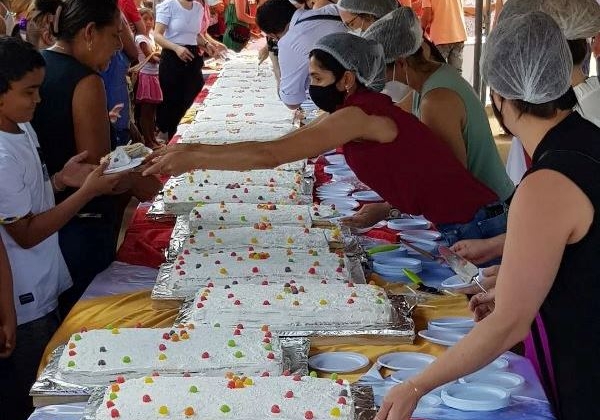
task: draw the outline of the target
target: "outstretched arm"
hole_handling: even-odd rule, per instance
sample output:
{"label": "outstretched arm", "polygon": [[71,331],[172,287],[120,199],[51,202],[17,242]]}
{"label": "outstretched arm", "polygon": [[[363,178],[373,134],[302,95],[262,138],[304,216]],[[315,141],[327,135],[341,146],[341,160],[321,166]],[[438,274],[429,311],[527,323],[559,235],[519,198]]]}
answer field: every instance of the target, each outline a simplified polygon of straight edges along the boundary
{"label": "outstretched arm", "polygon": [[144,171],[145,175],[156,173],[179,174],[195,169],[242,170],[269,168],[308,157],[316,156],[353,140],[366,138],[370,140],[384,143],[393,141],[397,135],[397,129],[395,123],[387,117],[369,116],[357,107],[348,107],[325,117],[318,122],[284,136],[277,140],[269,142],[247,142],[225,145],[190,145],[175,147],[173,151],[168,148],[155,152],[148,160],[154,164]]}

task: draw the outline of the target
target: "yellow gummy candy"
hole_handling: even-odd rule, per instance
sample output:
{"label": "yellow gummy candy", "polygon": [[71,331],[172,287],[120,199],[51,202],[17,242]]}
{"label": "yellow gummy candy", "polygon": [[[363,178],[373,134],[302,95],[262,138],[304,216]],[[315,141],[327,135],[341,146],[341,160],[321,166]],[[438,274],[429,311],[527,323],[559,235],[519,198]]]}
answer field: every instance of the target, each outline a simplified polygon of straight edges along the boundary
{"label": "yellow gummy candy", "polygon": [[158,411],[159,413],[159,414],[163,415],[167,415],[169,412],[167,407],[163,405],[163,406],[160,407]]}
{"label": "yellow gummy candy", "polygon": [[339,408],[337,407],[331,409],[330,414],[333,417],[339,417],[341,416],[341,412]]}

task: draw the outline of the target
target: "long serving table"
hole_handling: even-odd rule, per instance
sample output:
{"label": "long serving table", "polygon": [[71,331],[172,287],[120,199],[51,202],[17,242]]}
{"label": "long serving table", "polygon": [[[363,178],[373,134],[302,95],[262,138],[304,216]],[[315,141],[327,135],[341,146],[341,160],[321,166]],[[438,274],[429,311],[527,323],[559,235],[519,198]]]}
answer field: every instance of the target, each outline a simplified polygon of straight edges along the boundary
{"label": "long serving table", "polygon": [[[156,278],[157,268],[164,260],[164,249],[168,247],[174,224],[173,220],[160,221],[147,217],[148,204],[142,204],[138,208],[127,231],[116,262],[97,277],[64,321],[48,345],[42,363],[41,370],[51,352],[61,344],[65,343],[72,334],[82,329],[103,328],[109,325],[116,327],[167,327],[172,325],[178,313],[178,309],[167,309],[157,310],[150,297],[150,291]],[[421,417],[429,419],[512,419],[517,418],[538,420],[553,418],[543,390],[530,362],[519,356],[508,353],[511,371],[519,373],[526,378],[526,385],[509,408],[496,412],[474,414],[455,410],[445,407],[417,413]],[[370,337],[340,344],[332,340],[312,342],[311,355],[335,351],[350,351],[360,353],[368,357],[371,364],[360,371],[339,376],[354,383],[360,379],[372,385],[377,402],[393,384],[385,378],[391,371],[370,369],[381,355],[396,351],[422,352],[437,356],[445,351],[445,347],[430,343],[418,337],[413,344],[396,344]],[[426,329],[429,320],[447,316],[470,316],[464,295],[445,295],[432,298],[417,306],[412,313],[416,331]],[[29,420],[59,419],[63,420],[80,419],[83,412],[84,403],[40,407]],[[369,280],[394,293],[408,293],[405,285],[388,283],[376,275],[370,275]],[[395,241],[395,232],[384,229],[370,231],[368,236],[382,240]],[[315,164],[316,185],[329,181],[323,170],[323,161],[319,160]],[[440,276],[447,272],[441,267],[436,276],[423,276],[426,283],[439,286]],[[191,109],[182,122],[192,122],[197,106]],[[206,83],[209,87],[215,80],[216,76],[210,76]],[[206,94],[205,88],[197,100],[202,101]]]}

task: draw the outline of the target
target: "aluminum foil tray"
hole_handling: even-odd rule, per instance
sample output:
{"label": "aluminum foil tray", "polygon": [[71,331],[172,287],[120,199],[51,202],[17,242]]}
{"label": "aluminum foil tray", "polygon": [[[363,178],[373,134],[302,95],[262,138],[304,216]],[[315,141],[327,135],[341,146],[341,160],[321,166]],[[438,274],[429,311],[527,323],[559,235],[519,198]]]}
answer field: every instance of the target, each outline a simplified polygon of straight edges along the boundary
{"label": "aluminum foil tray", "polygon": [[[97,392],[101,393],[100,401],[104,392],[105,386],[84,386],[67,382],[62,379],[58,367],[59,361],[65,345],[61,345],[52,352],[49,362],[31,389],[30,394],[34,400],[34,405],[38,407],[53,404],[61,404],[86,401]],[[308,358],[310,347],[310,340],[304,337],[286,337],[281,339],[283,368],[295,374],[308,375]],[[122,376],[139,377],[145,376],[145,374],[136,374],[124,372]]]}

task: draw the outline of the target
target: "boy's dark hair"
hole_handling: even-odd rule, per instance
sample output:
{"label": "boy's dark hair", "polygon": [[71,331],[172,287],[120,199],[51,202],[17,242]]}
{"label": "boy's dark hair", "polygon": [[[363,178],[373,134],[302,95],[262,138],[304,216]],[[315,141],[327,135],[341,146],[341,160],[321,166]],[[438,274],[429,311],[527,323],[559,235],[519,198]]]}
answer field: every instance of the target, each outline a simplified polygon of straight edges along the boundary
{"label": "boy's dark hair", "polygon": [[34,46],[23,40],[19,37],[0,36],[0,64],[0,95],[6,93],[10,88],[10,84],[20,80],[28,73],[36,69],[45,67],[45,61],[40,53],[36,50]]}
{"label": "boy's dark hair", "polygon": [[112,24],[119,11],[116,0],[67,0],[62,3],[62,9],[58,18],[58,31],[52,34],[58,39],[68,41],[73,40],[78,32],[90,23],[94,23],[99,30]]}
{"label": "boy's dark hair", "polygon": [[293,4],[288,0],[269,0],[257,9],[256,16],[256,22],[260,29],[267,34],[277,34],[282,33],[290,22],[293,15],[297,10]]}
{"label": "boy's dark hair", "polygon": [[513,104],[518,112],[520,116],[524,114],[532,115],[539,118],[546,119],[553,118],[559,111],[572,110],[577,104],[577,98],[572,87],[568,87],[570,88],[560,97],[555,100],[549,102],[538,104],[534,104],[520,100],[513,100]]}

